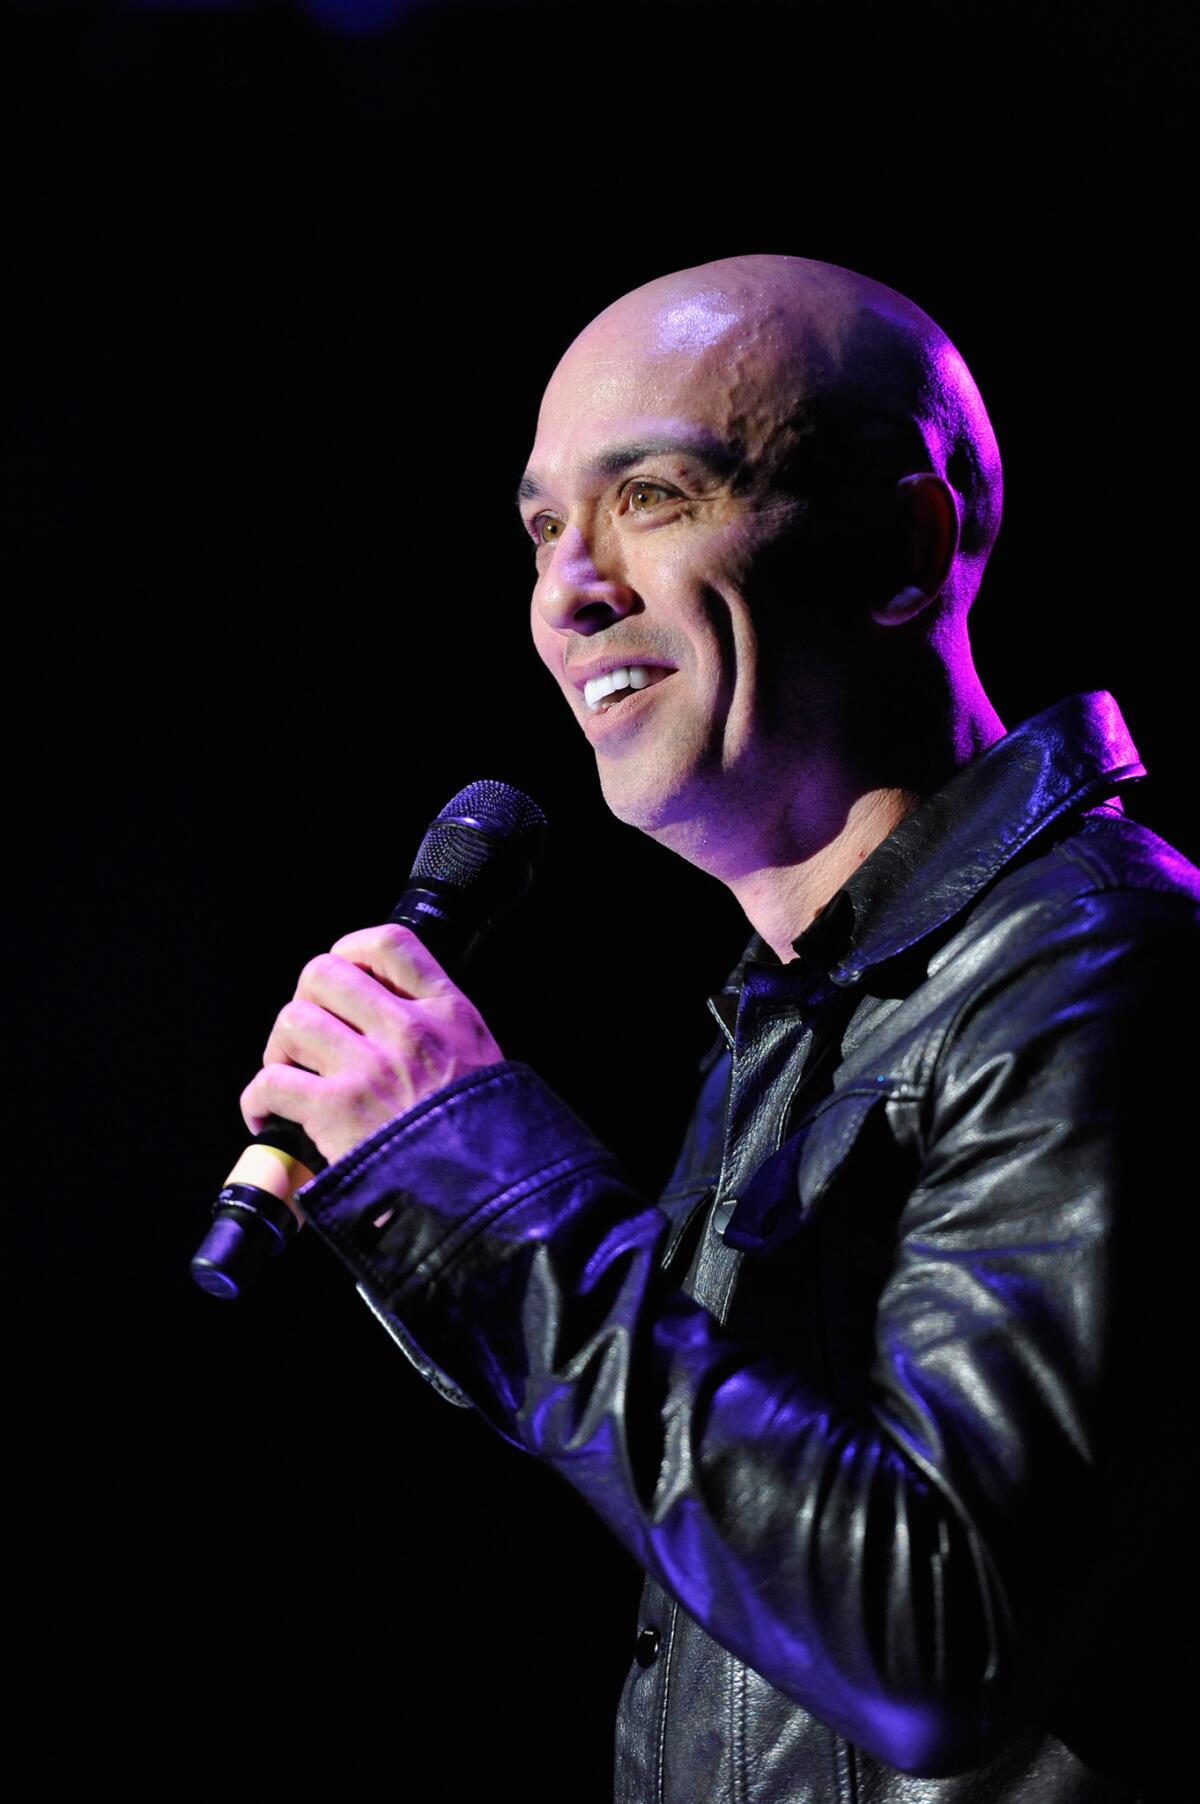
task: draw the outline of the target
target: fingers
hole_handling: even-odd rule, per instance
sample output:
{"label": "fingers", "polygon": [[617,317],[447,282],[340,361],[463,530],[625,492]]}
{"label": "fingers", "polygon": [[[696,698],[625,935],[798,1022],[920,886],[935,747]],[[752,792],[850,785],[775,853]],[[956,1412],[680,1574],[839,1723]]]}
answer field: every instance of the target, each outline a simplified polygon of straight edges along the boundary
{"label": "fingers", "polygon": [[272,1064],[261,1069],[243,1091],[240,1102],[242,1116],[252,1136],[260,1132],[269,1116],[278,1115],[287,1120],[304,1124],[312,1115],[321,1095],[321,1079],[309,1072],[285,1064]]}
{"label": "fingers", "polygon": [[[357,964],[334,952],[315,957],[302,971],[296,990],[295,1024],[301,1031],[306,1013],[315,1006],[349,1030],[368,1035],[394,1032],[399,1001],[408,1006],[408,997]],[[283,1013],[290,1013],[291,1005]]]}
{"label": "fingers", "polygon": [[347,1033],[393,1042],[405,1032],[404,1010],[396,1004],[457,994],[442,969],[408,929],[392,924],[344,936],[330,953],[316,956],[302,971],[293,1000],[281,1010],[263,1055],[263,1063],[294,1062],[320,1073],[354,1054]]}
{"label": "fingers", "polygon": [[400,1055],[410,1040],[420,1041],[423,1031],[416,1011],[421,1003],[465,1004],[465,1000],[411,931],[393,923],[344,936],[332,952],[314,957],[302,971],[294,998],[280,1011],[262,1055],[264,1066],[294,1064],[319,1075],[331,1075],[352,1066],[362,1067],[381,1047]]}
{"label": "fingers", "polygon": [[331,950],[333,955],[370,973],[376,980],[401,997],[419,999],[438,994],[453,987],[444,970],[412,930],[397,923],[388,922],[376,927],[353,932],[338,940]]}
{"label": "fingers", "polygon": [[311,1001],[295,998],[280,1011],[262,1055],[263,1064],[295,1064],[322,1075],[352,1054],[354,1044],[362,1035],[331,1013]]}
{"label": "fingers", "polygon": [[275,1113],[300,1124],[326,1159],[334,1160],[380,1126],[469,1071],[500,1061],[503,1055],[477,1011],[409,929],[391,923],[347,935],[304,968],[294,998],[280,1011],[263,1055],[264,1067],[242,1094],[242,1113],[254,1134]]}

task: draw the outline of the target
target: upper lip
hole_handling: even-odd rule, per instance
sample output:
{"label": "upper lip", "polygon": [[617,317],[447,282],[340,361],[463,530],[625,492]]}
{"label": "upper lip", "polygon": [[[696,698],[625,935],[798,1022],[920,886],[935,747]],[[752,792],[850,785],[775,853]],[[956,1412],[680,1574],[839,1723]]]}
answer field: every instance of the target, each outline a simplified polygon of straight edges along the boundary
{"label": "upper lip", "polygon": [[564,667],[564,675],[582,693],[588,681],[617,669],[626,669],[641,666],[647,668],[657,668],[673,671],[678,667],[659,657],[615,654],[610,653],[577,666]]}

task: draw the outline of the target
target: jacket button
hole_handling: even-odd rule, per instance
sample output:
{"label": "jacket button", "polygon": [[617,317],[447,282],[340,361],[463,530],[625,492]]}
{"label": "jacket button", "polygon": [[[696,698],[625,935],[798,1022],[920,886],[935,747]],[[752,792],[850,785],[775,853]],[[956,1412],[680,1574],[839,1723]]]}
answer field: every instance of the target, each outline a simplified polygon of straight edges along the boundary
{"label": "jacket button", "polygon": [[651,1626],[640,1629],[635,1646],[635,1659],[638,1666],[644,1669],[649,1667],[656,1660],[661,1639],[660,1632]]}
{"label": "jacket button", "polygon": [[712,1226],[714,1233],[724,1237],[724,1232],[737,1207],[739,1198],[735,1197],[727,1197],[717,1204],[713,1211]]}

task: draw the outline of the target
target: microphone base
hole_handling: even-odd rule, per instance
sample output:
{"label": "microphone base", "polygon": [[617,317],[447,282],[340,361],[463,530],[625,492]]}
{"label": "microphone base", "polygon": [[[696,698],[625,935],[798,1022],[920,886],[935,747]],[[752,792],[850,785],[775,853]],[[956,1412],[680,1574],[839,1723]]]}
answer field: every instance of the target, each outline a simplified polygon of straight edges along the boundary
{"label": "microphone base", "polygon": [[239,1297],[268,1260],[279,1254],[299,1230],[300,1223],[288,1203],[272,1193],[257,1186],[240,1183],[228,1185],[220,1192],[213,1210],[213,1223],[191,1262],[190,1272],[195,1284],[212,1296],[229,1299]]}

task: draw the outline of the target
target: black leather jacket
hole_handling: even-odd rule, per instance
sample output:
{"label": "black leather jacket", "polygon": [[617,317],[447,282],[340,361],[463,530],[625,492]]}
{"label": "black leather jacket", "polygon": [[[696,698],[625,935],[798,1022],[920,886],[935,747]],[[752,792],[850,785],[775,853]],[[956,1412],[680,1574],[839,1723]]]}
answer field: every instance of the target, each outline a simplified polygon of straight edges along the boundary
{"label": "black leather jacket", "polygon": [[757,942],[714,1007],[722,1032],[674,1178],[656,1206],[633,1196],[609,1154],[530,1070],[511,1061],[470,1074],[375,1134],[300,1193],[307,1215],[350,1265],[373,1307],[430,1380],[556,1469],[585,1495],[650,1575],[618,1726],[617,1797],[625,1804],[824,1804],[828,1800],[1127,1800],[1143,1795],[1134,1698],[1162,1664],[1141,1623],[1155,1466],[1152,1385],[1165,1348],[1148,1307],[1170,1166],[1161,1047],[1186,973],[1194,972],[1200,873],[1109,799],[1142,769],[1114,701],[1102,693],[1071,698],[1012,731],[921,804],[867,859],[781,964]]}

